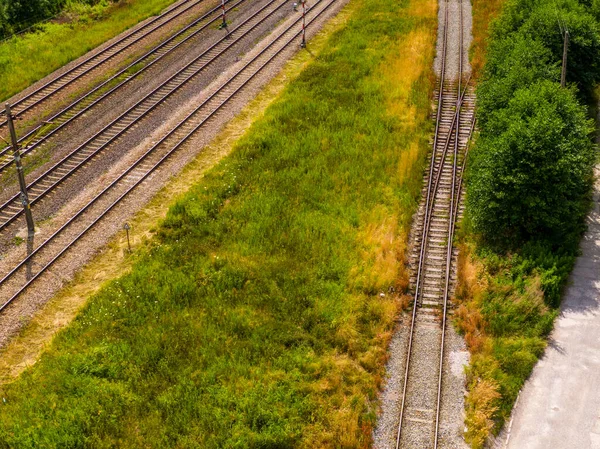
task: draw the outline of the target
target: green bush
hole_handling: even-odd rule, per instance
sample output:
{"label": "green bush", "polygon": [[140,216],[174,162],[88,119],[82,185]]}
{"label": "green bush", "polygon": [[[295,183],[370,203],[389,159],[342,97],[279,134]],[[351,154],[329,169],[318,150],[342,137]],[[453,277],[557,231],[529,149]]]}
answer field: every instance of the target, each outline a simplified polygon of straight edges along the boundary
{"label": "green bush", "polygon": [[[39,22],[49,18],[61,12],[64,8],[81,4],[92,6],[104,0],[0,0],[0,37],[9,35],[23,30]],[[109,0],[114,2],[115,0]]]}
{"label": "green bush", "polygon": [[549,81],[543,81],[517,91],[506,107],[491,114],[482,130],[475,149],[469,178],[467,199],[474,229],[490,243],[514,247],[530,240],[543,240],[560,245],[571,236],[581,231],[583,219],[588,207],[587,195],[590,190],[596,153],[589,136],[593,129],[592,122],[586,118],[586,110],[577,102],[574,92]]}
{"label": "green bush", "polygon": [[560,67],[552,58],[552,53],[540,42],[531,38],[519,35],[512,39],[503,39],[492,43],[489,48],[487,61],[483,78],[480,82],[477,90],[478,122],[481,129],[486,129],[489,116],[499,109],[506,108],[510,100],[518,89],[529,86],[537,81],[546,80],[558,81],[560,77]]}
{"label": "green bush", "polygon": [[[597,7],[572,0],[563,0],[555,1],[545,0],[534,2],[530,0],[509,0],[506,4],[502,14],[492,27],[492,43],[490,47],[491,54],[496,46],[503,41],[511,41],[521,37],[539,42],[551,52],[551,63],[561,65],[563,50],[563,36],[561,32],[561,28],[568,28],[570,35],[567,70],[567,81],[575,83],[586,101],[590,100],[591,88],[600,78],[600,26],[596,17],[600,15],[594,12]],[[507,54],[503,59],[509,64],[514,61]]]}

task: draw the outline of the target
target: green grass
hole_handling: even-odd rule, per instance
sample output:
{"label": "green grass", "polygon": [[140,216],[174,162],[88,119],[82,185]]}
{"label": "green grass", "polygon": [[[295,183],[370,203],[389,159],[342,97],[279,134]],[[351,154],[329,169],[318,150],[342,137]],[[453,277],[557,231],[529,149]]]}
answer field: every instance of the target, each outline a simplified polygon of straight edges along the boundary
{"label": "green grass", "polygon": [[14,38],[0,45],[0,99],[5,100],[26,88],[35,82],[148,17],[157,14],[163,9],[174,2],[174,0],[123,0],[115,4],[102,2],[94,6],[86,6],[79,4],[62,14],[70,18],[69,24],[53,22],[41,25],[39,31]]}
{"label": "green grass", "polygon": [[400,290],[406,287],[403,259],[410,219],[417,206],[425,154],[428,148],[431,72],[437,20],[435,1],[415,3],[393,0],[354,0],[348,25],[331,36],[325,48],[238,143],[234,151],[173,206],[151,242],[132,256],[136,259],[132,272],[108,284],[93,298],[68,328],[60,333],[38,363],[0,391],[0,448],[93,447],[269,448],[369,447],[387,346],[399,305],[396,297],[378,295],[393,285]]}

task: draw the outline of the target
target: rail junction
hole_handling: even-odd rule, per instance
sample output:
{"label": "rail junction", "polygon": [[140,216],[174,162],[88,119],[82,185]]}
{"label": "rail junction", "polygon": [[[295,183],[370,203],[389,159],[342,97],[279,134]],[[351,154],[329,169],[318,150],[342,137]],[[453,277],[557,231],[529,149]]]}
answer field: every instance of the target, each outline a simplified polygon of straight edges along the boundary
{"label": "rail junction", "polygon": [[[453,246],[455,225],[462,212],[462,182],[468,146],[474,127],[474,112],[475,98],[474,91],[464,70],[463,19],[462,0],[458,4],[458,32],[452,34],[459,42],[450,43],[449,1],[444,2],[443,19],[440,24],[442,41],[438,48],[440,63],[439,84],[434,94],[436,101],[435,128],[428,169],[425,176],[421,203],[412,229],[413,249],[409,262],[413,270],[411,281],[413,298],[400,399],[400,403],[395,442],[395,449],[413,449],[455,447],[446,443],[441,430],[444,418],[442,413],[444,381],[448,370],[448,356],[445,350],[448,327],[447,322],[451,307],[450,301],[455,283],[455,264],[458,250]],[[449,52],[448,47],[452,44],[459,52]],[[458,70],[449,70],[449,66],[458,67]]]}

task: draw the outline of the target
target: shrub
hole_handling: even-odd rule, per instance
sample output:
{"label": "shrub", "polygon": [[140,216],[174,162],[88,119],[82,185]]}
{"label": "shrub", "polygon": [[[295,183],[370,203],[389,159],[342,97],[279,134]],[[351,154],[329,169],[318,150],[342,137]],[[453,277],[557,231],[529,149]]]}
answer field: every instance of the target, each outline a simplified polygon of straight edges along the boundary
{"label": "shrub", "polygon": [[491,114],[476,145],[469,178],[467,199],[474,230],[482,235],[485,241],[503,246],[513,246],[537,239],[560,244],[561,240],[580,230],[588,206],[587,195],[590,190],[595,159],[595,150],[589,137],[593,129],[591,121],[587,119],[585,109],[579,105],[572,90],[567,90],[552,82],[542,81],[516,92],[507,107]]}
{"label": "shrub", "polygon": [[[570,38],[567,68],[567,81],[576,83],[578,88],[587,100],[591,99],[590,94],[594,83],[600,81],[600,26],[598,22],[600,15],[598,6],[594,4],[579,3],[574,0],[562,0],[558,2],[546,0],[534,2],[530,0],[509,0],[506,4],[502,15],[494,24],[492,28],[492,43],[490,47],[490,53],[502,41],[519,39],[519,36],[539,42],[551,52],[550,63],[561,65],[563,50],[563,38],[560,28],[565,27],[569,30]],[[511,57],[505,57],[506,63],[511,64]]]}
{"label": "shrub", "polygon": [[[23,30],[39,22],[49,18],[59,13],[65,8],[76,8],[82,5],[92,6],[106,1],[102,0],[0,0],[0,37],[9,35]],[[115,2],[119,0],[109,0]]]}
{"label": "shrub", "polygon": [[492,44],[489,50],[484,76],[477,89],[478,119],[480,128],[485,129],[490,115],[499,109],[506,108],[516,90],[529,86],[537,81],[544,80],[558,81],[560,77],[560,68],[558,64],[552,61],[552,53],[539,41],[523,36],[516,36],[515,39],[503,39]]}
{"label": "shrub", "polygon": [[487,438],[488,434],[494,426],[493,416],[498,409],[497,403],[500,396],[497,384],[492,381],[478,379],[471,384],[471,393],[466,401],[466,412],[465,423],[468,429],[466,433],[465,438],[472,448],[477,449],[483,448]]}

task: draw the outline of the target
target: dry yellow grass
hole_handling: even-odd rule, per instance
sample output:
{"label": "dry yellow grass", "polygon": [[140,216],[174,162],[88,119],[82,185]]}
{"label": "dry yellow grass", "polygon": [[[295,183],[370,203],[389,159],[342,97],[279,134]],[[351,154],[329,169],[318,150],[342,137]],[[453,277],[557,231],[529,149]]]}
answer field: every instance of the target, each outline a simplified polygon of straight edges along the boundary
{"label": "dry yellow grass", "polygon": [[[410,0],[409,14],[413,17],[424,18],[433,18],[437,17],[438,6],[438,2],[434,0]],[[433,36],[433,40],[435,43],[435,33]],[[435,52],[435,47],[431,50]]]}
{"label": "dry yellow grass", "polygon": [[[384,63],[378,67],[378,77],[385,85],[387,113],[399,119],[406,134],[414,136],[407,143],[405,148],[398,149],[401,153],[397,171],[399,183],[404,183],[415,168],[415,165],[423,154],[423,142],[415,133],[426,119],[427,111],[412,102],[413,90],[419,88],[418,84],[425,78],[432,80],[432,63],[435,51],[435,33],[432,27],[420,26],[409,32],[401,42],[397,42],[391,49]],[[374,261],[370,273],[365,273],[362,281],[368,290],[382,290],[393,285],[399,290],[407,289],[409,277],[405,267],[408,227],[398,216],[382,216],[381,211],[374,211],[363,233],[365,246],[364,259]],[[434,21],[437,15],[437,2],[433,0],[411,1],[407,14],[422,19],[425,24],[427,20]]]}
{"label": "dry yellow grass", "polygon": [[368,270],[356,279],[367,291],[382,291],[395,284],[403,263],[403,255],[404,241],[403,237],[398,235],[398,221],[396,216],[385,215],[385,211],[374,211],[361,235],[364,246],[363,259]]}
{"label": "dry yellow grass", "polygon": [[475,261],[471,255],[471,249],[465,244],[461,244],[459,248],[459,255],[457,263],[457,274],[456,299],[459,303],[456,315],[458,325],[463,333],[467,346],[472,354],[480,352],[484,347],[486,341],[486,337],[484,331],[485,324],[479,310],[479,304],[487,284],[483,268],[479,263]]}
{"label": "dry yellow grass", "polygon": [[472,388],[467,399],[466,404],[467,412],[465,420],[469,430],[467,431],[466,438],[474,449],[482,449],[490,432],[495,424],[491,418],[497,409],[496,403],[500,396],[498,389],[498,385],[492,381],[486,380],[479,380]]}
{"label": "dry yellow grass", "polygon": [[[401,119],[405,127],[415,127],[417,118],[416,107],[410,100],[413,86],[422,76],[430,71],[430,65],[434,55],[435,47],[435,34],[432,34],[430,29],[426,27],[420,27],[407,34],[406,41],[398,43],[390,50],[389,57],[380,67],[381,79],[386,81],[387,100],[386,107],[389,113]],[[433,18],[436,14],[436,2],[429,0],[422,2],[412,2],[417,11],[411,11],[415,15],[419,15],[418,11],[426,18]]]}

